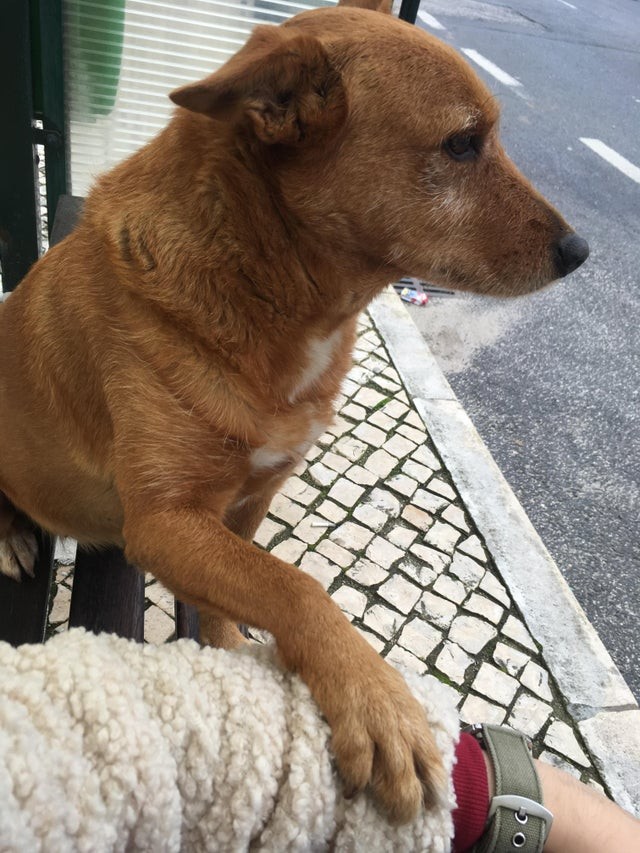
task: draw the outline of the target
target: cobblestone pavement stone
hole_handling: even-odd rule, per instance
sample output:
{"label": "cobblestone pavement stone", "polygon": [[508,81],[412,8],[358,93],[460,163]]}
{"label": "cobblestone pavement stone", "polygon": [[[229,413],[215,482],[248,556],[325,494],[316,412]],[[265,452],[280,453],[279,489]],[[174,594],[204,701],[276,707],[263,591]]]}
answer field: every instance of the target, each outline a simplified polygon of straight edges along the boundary
{"label": "cobblestone pavement stone", "polygon": [[[535,639],[531,637],[483,545],[481,537],[437,455],[373,324],[367,315],[362,315],[353,368],[344,383],[334,423],[306,456],[274,501],[256,536],[256,544],[296,564],[319,581],[367,640],[388,660],[419,673],[430,672],[450,688],[464,722],[505,722],[525,731],[533,741],[534,752],[594,786],[602,787],[602,780],[550,674]],[[173,597],[149,576],[146,587],[145,640],[156,643],[168,642],[174,636]],[[52,631],[66,630],[71,566],[60,566],[50,622]]]}

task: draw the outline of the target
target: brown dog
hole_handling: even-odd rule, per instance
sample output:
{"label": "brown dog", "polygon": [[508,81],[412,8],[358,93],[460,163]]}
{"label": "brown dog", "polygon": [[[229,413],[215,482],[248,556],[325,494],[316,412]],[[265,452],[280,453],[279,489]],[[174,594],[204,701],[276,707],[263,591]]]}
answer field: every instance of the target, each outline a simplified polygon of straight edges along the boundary
{"label": "brown dog", "polygon": [[350,363],[356,316],[387,283],[408,272],[455,288],[513,296],[540,288],[582,263],[589,249],[509,162],[498,142],[496,102],[456,52],[412,26],[370,10],[342,8],[306,12],[279,27],[259,27],[239,53],[214,75],[171,95],[180,108],[161,135],[96,183],[76,231],[39,261],[0,311],[0,487],[4,495],[0,568],[16,575],[32,566],[31,540],[13,522],[15,506],[48,530],[94,544],[113,543],[123,546],[129,559],[201,611],[204,640],[231,647],[241,642],[235,622],[262,627],[274,634],[284,663],[306,681],[332,727],[334,752],[349,790],[368,785],[394,821],[413,817],[421,801],[436,796],[442,768],[424,716],[399,676],[362,639],[315,580],[250,543],[278,487],[332,418],[332,403]]}

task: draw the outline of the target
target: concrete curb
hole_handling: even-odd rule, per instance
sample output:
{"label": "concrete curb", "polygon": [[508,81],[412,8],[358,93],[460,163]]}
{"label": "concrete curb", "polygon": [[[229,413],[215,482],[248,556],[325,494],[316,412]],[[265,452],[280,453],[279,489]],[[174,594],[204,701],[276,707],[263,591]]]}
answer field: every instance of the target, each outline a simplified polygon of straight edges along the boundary
{"label": "concrete curb", "polygon": [[640,709],[631,692],[460,403],[402,303],[392,291],[386,291],[369,307],[370,314],[408,391],[463,500],[475,522],[498,569],[532,636],[541,645],[543,657],[595,762],[618,804],[640,815]]}

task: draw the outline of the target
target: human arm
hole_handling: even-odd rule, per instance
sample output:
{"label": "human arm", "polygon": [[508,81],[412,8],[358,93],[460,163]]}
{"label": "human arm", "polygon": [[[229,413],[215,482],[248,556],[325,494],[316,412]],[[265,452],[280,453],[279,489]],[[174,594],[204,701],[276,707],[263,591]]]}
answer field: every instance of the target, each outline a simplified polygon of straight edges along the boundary
{"label": "human arm", "polygon": [[545,805],[554,815],[553,824],[544,848],[545,853],[602,853],[606,851],[640,851],[640,821],[624,810],[597,790],[582,783],[567,773],[549,764],[536,760],[535,764],[542,786]]}

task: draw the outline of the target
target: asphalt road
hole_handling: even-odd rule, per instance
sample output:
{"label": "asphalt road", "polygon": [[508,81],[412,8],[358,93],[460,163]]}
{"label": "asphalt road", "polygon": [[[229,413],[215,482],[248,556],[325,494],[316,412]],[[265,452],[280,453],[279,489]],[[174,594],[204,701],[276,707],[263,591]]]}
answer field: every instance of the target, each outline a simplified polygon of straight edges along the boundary
{"label": "asphalt road", "polygon": [[[432,16],[416,23],[460,49],[473,49],[521,84],[505,83],[471,61],[503,104],[502,137],[510,156],[591,246],[591,256],[583,268],[551,289],[521,300],[497,301],[474,297],[433,298],[427,308],[412,308],[412,314],[456,392],[635,695],[640,699],[640,2],[632,0],[513,0],[509,7],[464,0],[422,0],[421,12]],[[580,138],[600,140],[628,161],[622,171],[583,143]]]}

